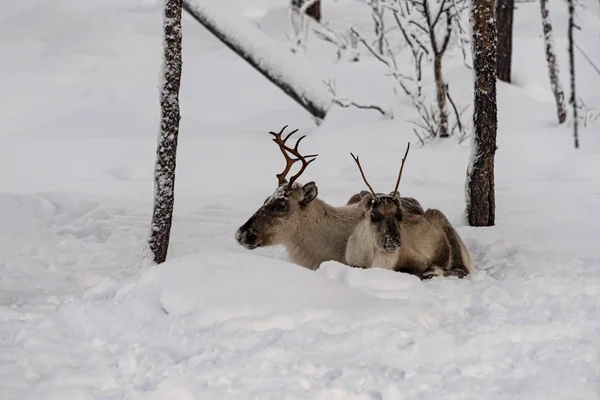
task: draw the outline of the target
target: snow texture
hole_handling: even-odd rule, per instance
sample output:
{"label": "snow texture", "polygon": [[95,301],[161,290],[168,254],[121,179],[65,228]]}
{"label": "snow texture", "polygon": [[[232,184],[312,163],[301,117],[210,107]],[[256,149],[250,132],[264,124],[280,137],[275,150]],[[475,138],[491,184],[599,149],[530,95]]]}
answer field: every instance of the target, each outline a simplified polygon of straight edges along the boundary
{"label": "snow texture", "polygon": [[[554,100],[548,80],[538,2],[520,4],[515,15],[513,85],[498,83],[499,149],[496,155],[496,226],[472,229],[463,222],[465,173],[470,152],[469,144],[443,140],[421,147],[414,142],[403,173],[402,194],[445,212],[473,254],[476,272],[467,279],[439,278],[424,282],[413,276],[377,269],[352,269],[331,261],[314,272],[292,265],[281,247],[246,250],[234,241],[235,230],[273,193],[284,161],[270,134],[287,124],[306,135],[302,147],[320,156],[301,177],[304,182],[316,181],[321,199],[339,206],[365,186],[349,153],[359,153],[373,187],[392,185],[408,141],[415,141],[408,119],[415,117],[410,101],[392,96],[384,68],[364,50],[359,63],[335,63],[335,46],[310,37],[306,56],[317,75],[332,79],[349,96],[395,108],[392,122],[371,111],[333,108],[318,129],[309,115],[185,14],[180,139],[178,151],[176,204],[168,263],[147,269],[140,266],[152,211],[156,133],[160,120],[157,83],[162,59],[162,2],[154,0],[0,2],[0,122],[0,400],[193,400],[284,399],[289,400],[506,399],[595,400],[600,392],[600,212],[600,141],[597,124],[580,125],[580,150],[573,149],[570,127],[556,124]],[[279,0],[222,0],[233,15],[252,11],[266,36],[283,43],[289,22],[288,7]],[[457,102],[472,102],[473,80],[459,49],[449,49],[445,72]],[[580,8],[577,41],[593,61],[600,63],[598,4],[593,0],[588,11]],[[350,21],[363,31],[373,25],[367,7],[347,1],[324,3],[323,16],[337,26]],[[584,61],[576,63],[578,92],[590,108],[600,108],[596,71]],[[567,9],[561,2],[550,2],[559,64],[567,66]],[[568,68],[561,69],[561,80],[568,80]],[[423,81],[432,90],[430,74]]]}

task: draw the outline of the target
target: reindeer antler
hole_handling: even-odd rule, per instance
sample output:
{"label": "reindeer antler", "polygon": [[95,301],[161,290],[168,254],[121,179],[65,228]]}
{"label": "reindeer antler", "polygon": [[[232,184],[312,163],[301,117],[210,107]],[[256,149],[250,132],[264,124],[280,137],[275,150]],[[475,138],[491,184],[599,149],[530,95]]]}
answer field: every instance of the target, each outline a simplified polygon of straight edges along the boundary
{"label": "reindeer antler", "polygon": [[[279,133],[269,132],[274,137],[273,141],[278,145],[286,161],[286,166],[284,171],[277,175],[279,185],[286,183],[286,177],[294,163],[298,161],[302,161],[302,166],[297,174],[291,177],[289,181],[290,187],[295,181],[304,171],[309,164],[315,160],[318,154],[302,156],[299,152],[298,147],[300,142],[306,135],[303,136],[298,139],[293,149],[285,145],[287,141],[298,129],[295,130],[286,135],[286,137],[282,139],[283,132],[287,127],[289,125],[285,125]],[[294,156],[298,158],[291,158],[288,154],[288,152]],[[308,160],[306,159],[312,157],[312,159]]]}
{"label": "reindeer antler", "polygon": [[399,172],[399,174],[397,180],[396,185],[392,194],[394,194],[397,192],[401,178],[404,165],[406,159],[409,151],[410,146],[410,142],[408,142],[407,148],[403,159],[402,160],[401,166]]}
{"label": "reindeer antler", "polygon": [[350,153],[353,158],[358,166],[360,172],[364,181],[370,190],[374,197],[377,197],[376,193],[368,182],[366,178],[362,168],[359,161],[359,157],[358,156],[354,156],[353,153]]}

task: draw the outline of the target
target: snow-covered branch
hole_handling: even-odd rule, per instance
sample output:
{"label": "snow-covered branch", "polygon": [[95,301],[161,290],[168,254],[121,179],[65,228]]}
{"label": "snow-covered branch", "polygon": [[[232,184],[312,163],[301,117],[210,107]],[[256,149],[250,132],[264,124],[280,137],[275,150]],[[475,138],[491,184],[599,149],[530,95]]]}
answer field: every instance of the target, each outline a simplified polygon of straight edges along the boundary
{"label": "snow-covered branch", "polygon": [[195,19],[227,46],[314,116],[318,121],[324,118],[331,104],[332,98],[316,72],[304,57],[289,52],[285,45],[271,38],[252,25],[242,17],[208,0],[183,0],[184,9]]}

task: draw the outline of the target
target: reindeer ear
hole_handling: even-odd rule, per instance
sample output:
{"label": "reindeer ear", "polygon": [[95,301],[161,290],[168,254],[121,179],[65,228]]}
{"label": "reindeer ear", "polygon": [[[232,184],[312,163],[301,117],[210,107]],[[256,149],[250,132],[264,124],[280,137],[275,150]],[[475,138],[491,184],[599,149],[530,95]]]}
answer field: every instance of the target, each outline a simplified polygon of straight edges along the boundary
{"label": "reindeer ear", "polygon": [[315,183],[316,182],[309,182],[302,187],[301,192],[300,204],[304,206],[308,204],[314,200],[317,197],[318,193],[318,189]]}
{"label": "reindeer ear", "polygon": [[366,211],[368,211],[371,207],[375,198],[374,198],[373,194],[369,192],[364,191],[360,193],[364,193],[361,200],[361,204]]}

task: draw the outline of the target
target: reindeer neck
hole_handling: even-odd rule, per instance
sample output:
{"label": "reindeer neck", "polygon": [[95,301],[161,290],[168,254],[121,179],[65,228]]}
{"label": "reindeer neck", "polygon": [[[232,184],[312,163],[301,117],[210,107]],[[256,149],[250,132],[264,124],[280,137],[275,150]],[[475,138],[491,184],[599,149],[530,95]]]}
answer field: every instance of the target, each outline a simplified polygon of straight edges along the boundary
{"label": "reindeer neck", "polygon": [[359,205],[354,205],[338,207],[334,207],[317,198],[308,205],[300,220],[296,231],[291,235],[291,239],[286,246],[291,259],[295,262],[310,269],[317,269],[322,262],[333,260],[343,263],[347,242],[357,224],[362,218],[364,213]]}

